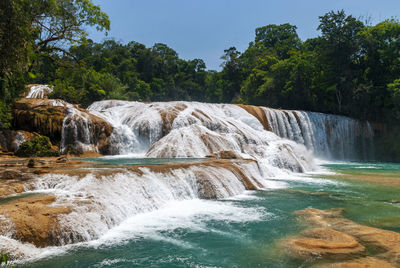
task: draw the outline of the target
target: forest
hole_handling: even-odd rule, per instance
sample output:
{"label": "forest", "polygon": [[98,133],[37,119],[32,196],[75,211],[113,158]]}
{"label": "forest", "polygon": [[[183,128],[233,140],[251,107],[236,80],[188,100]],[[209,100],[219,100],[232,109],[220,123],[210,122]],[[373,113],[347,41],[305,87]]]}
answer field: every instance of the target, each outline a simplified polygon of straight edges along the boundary
{"label": "forest", "polygon": [[164,101],[181,100],[220,103],[240,103],[287,109],[294,109],[337,114],[393,124],[400,120],[400,22],[395,19],[388,19],[372,25],[342,11],[331,11],[319,17],[319,36],[305,40],[299,38],[296,25],[287,24],[262,26],[255,29],[255,36],[245,51],[239,51],[233,46],[221,52],[221,71],[208,70],[203,60],[199,59],[186,60],[179,57],[178,53],[166,44],[158,43],[150,47],[134,41],[123,43],[110,39],[98,44],[90,40],[85,29],[91,27],[106,33],[111,28],[108,16],[89,0],[44,1],[6,0],[0,3],[0,117],[1,127],[7,127],[10,116],[10,107],[25,89],[26,84],[47,84],[55,86],[51,98],[61,98],[72,103],[79,103],[84,107],[95,101],[106,99],[115,99],[139,101]]}

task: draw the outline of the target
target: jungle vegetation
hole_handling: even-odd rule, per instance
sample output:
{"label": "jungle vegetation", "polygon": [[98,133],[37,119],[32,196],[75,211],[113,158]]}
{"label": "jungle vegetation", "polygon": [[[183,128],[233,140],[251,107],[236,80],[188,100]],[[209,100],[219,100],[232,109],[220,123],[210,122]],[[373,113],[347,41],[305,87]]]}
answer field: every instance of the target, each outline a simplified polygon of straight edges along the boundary
{"label": "jungle vegetation", "polygon": [[9,112],[11,103],[25,90],[24,85],[32,83],[50,84],[54,86],[53,97],[86,106],[95,101],[106,99],[149,101],[164,101],[179,100],[251,104],[279,108],[304,110],[338,114],[381,122],[396,123],[400,118],[400,22],[395,19],[388,19],[372,25],[342,11],[331,11],[319,17],[319,36],[305,40],[299,39],[296,26],[288,24],[262,26],[256,29],[254,38],[245,51],[238,51],[233,45],[221,53],[222,64],[220,71],[208,70],[203,60],[199,59],[186,60],[179,57],[178,53],[165,44],[159,43],[149,47],[134,41],[123,43],[110,39],[98,44],[87,38],[86,27],[93,27],[106,33],[111,28],[108,16],[89,0],[3,0],[0,4],[0,121],[2,127],[7,127],[10,117]]}

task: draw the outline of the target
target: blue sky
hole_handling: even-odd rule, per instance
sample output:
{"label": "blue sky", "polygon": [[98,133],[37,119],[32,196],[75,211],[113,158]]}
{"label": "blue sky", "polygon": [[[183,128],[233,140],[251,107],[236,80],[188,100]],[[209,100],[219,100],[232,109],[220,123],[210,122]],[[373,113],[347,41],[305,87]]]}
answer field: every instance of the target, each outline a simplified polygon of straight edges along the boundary
{"label": "blue sky", "polygon": [[[220,58],[224,50],[234,45],[240,51],[244,51],[247,47],[249,42],[253,40],[255,28],[269,24],[278,24],[289,23],[297,26],[300,38],[304,40],[318,35],[317,27],[319,23],[318,17],[332,10],[344,9],[347,14],[351,14],[356,17],[371,18],[373,24],[388,18],[400,18],[400,0],[334,0],[328,1],[320,0],[229,0],[92,0],[98,5],[109,15],[111,22],[111,30],[107,38],[113,38],[124,43],[135,41],[151,46],[158,42],[164,43],[175,50],[181,58],[188,59],[200,58],[204,60],[208,69],[218,69],[221,62]],[[106,38],[104,34],[91,30],[89,37],[96,41],[101,42]]]}

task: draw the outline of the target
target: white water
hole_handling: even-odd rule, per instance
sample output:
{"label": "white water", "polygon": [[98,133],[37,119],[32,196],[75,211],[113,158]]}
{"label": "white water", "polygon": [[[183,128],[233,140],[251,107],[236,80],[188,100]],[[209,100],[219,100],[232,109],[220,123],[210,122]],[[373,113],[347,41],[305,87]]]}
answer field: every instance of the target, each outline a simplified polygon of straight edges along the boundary
{"label": "white water", "polygon": [[263,108],[269,120],[270,130],[281,137],[296,141],[298,143],[303,144],[315,153],[318,157],[330,159],[352,160],[363,159],[373,159],[374,155],[373,137],[374,133],[368,121],[364,122],[347,117],[335,115],[311,112],[295,111],[285,111],[266,108]]}
{"label": "white water", "polygon": [[[131,154],[144,157],[203,157],[229,150],[239,157],[253,159],[253,162],[239,162],[234,166],[245,174],[258,189],[263,190],[289,187],[288,181],[295,180],[310,183],[328,183],[297,175],[293,172],[315,171],[313,152],[326,157],[353,157],[351,149],[359,143],[354,132],[360,130],[357,121],[351,119],[314,113],[275,110],[264,108],[272,131],[267,131],[255,117],[236,105],[224,104],[211,104],[192,102],[147,103],[119,101],[102,101],[94,103],[88,108],[89,112],[109,122],[115,128],[111,138],[111,147],[114,154]],[[146,219],[156,223],[157,228],[167,228],[158,213],[165,214],[175,227],[182,218],[188,219],[181,224],[190,224],[191,218],[197,213],[207,213],[215,217],[219,216],[232,220],[241,213],[250,218],[251,213],[257,216],[256,212],[243,211],[231,206],[223,207],[222,205],[198,200],[202,198],[221,199],[239,195],[247,191],[243,180],[236,171],[223,166],[207,165],[191,165],[160,172],[141,167],[139,173],[124,169],[111,175],[101,175],[89,174],[81,178],[67,175],[51,174],[38,177],[34,183],[27,188],[30,192],[52,194],[58,198],[52,206],[72,206],[73,213],[58,216],[60,229],[57,233],[56,245],[66,245],[80,242],[101,243],[114,243],[139,234],[154,234],[154,229],[143,223]],[[65,104],[67,111],[63,126],[61,147],[63,151],[71,144],[87,150],[97,150],[93,141],[90,115],[69,104]],[[13,240],[12,224],[9,220],[4,222],[0,238],[0,251],[4,248],[19,252],[24,257],[44,256],[50,252],[58,252],[59,247],[42,249]],[[189,202],[200,205],[192,213],[180,211]],[[367,132],[371,131],[367,124]],[[175,213],[178,220],[173,219]],[[61,105],[57,102],[53,105]]]}
{"label": "white water", "polygon": [[[226,217],[231,220],[240,219],[242,214],[247,212],[229,205],[206,203],[195,201],[201,198],[226,198],[245,193],[245,186],[240,176],[233,170],[211,165],[193,165],[188,167],[162,171],[153,171],[147,168],[141,168],[139,173],[129,171],[123,169],[111,175],[99,175],[89,174],[81,178],[74,176],[58,174],[50,174],[40,177],[31,185],[27,186],[29,193],[41,193],[55,195],[58,199],[50,206],[69,206],[73,208],[73,213],[57,216],[60,228],[52,235],[58,239],[52,243],[63,246],[80,242],[90,242],[95,244],[120,242],[128,237],[122,233],[129,231],[134,235],[141,235],[152,230],[154,223],[160,229],[168,226],[160,226],[164,219],[160,215],[167,213],[173,227],[178,223],[171,213],[180,209],[187,204],[192,211],[183,212],[175,217],[192,218],[196,213],[211,214],[213,218]],[[1,220],[0,251],[13,249],[13,253],[26,259],[60,252],[60,247],[52,247],[45,249],[40,249],[28,244],[23,244],[13,239],[14,235],[12,222],[8,220]],[[255,185],[259,185],[259,189],[265,189],[269,188],[269,182],[262,177],[258,166],[254,161],[246,164],[237,165]],[[158,219],[159,223],[151,222],[147,224],[136,222],[141,219],[151,220]],[[247,216],[247,221],[259,216],[253,212]],[[193,202],[204,207],[190,207]],[[180,224],[191,224],[187,221]],[[152,213],[158,209],[160,213]],[[142,229],[132,228],[132,225],[137,227]]]}
{"label": "white water", "polygon": [[238,106],[227,104],[212,104],[192,102],[178,102],[156,103],[147,104],[139,102],[111,101],[94,102],[87,110],[111,123],[114,128],[112,139],[112,146],[117,154],[134,154],[150,157],[205,157],[223,151],[233,151],[236,155],[246,158],[252,158],[261,161],[265,167],[277,167],[297,171],[311,170],[313,166],[312,157],[305,147],[294,142],[280,138],[272,132],[266,131],[257,119]]}
{"label": "white water", "polygon": [[97,152],[96,144],[94,141],[92,121],[88,113],[80,111],[77,107],[71,105],[66,107],[67,109],[67,114],[64,119],[63,123],[61,145],[60,151],[65,154],[69,144],[75,148],[81,151],[93,151]]}
{"label": "white water", "polygon": [[53,91],[53,88],[47,85],[35,85],[30,88],[30,90],[27,95],[26,98],[43,99],[50,93]]}

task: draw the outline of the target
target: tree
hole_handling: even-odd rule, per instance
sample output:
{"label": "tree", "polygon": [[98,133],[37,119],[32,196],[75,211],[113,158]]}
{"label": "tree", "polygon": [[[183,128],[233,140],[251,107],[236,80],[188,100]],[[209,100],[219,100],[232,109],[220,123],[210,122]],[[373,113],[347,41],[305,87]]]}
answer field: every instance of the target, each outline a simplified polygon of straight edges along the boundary
{"label": "tree", "polygon": [[321,31],[322,35],[318,43],[317,49],[320,60],[324,67],[324,87],[334,93],[333,99],[336,99],[337,109],[329,112],[343,112],[349,114],[350,104],[352,89],[359,70],[357,65],[359,61],[359,51],[360,43],[359,32],[364,28],[364,24],[352,16],[347,16],[343,10],[336,12],[332,11],[320,17],[320,24],[317,29]]}
{"label": "tree", "polygon": [[22,1],[4,0],[0,2],[0,95],[0,128],[9,127],[10,111],[8,104],[24,90],[26,68],[28,63],[28,56],[32,49],[30,20],[29,17],[29,0]]}
{"label": "tree", "polygon": [[81,44],[85,42],[86,32],[84,26],[96,27],[97,30],[108,30],[110,25],[107,15],[101,11],[99,7],[95,5],[89,0],[2,0],[0,4],[0,91],[1,95],[0,112],[0,127],[7,126],[7,111],[3,108],[8,106],[24,89],[24,85],[29,77],[34,77],[32,70],[37,62],[38,62],[44,57],[50,57],[59,53],[68,53],[65,48],[73,44]]}
{"label": "tree", "polygon": [[369,109],[368,117],[377,120],[382,117],[393,118],[392,110],[386,106],[393,100],[392,91],[387,89],[388,85],[393,83],[399,77],[400,69],[400,23],[396,19],[386,20],[374,26],[366,27],[360,32],[361,44],[361,48],[363,55],[361,63],[363,71],[362,76],[363,80],[360,82],[371,85],[368,95],[370,102],[368,106],[376,107],[376,109]]}
{"label": "tree", "polygon": [[223,91],[222,102],[231,102],[240,92],[240,88],[242,80],[242,76],[239,56],[241,54],[235,47],[231,47],[228,49],[224,50],[224,55],[220,57],[224,61],[221,65],[223,68],[222,73],[222,77],[226,82],[223,87]]}
{"label": "tree", "polygon": [[110,22],[107,15],[101,11],[100,7],[95,5],[89,0],[57,0],[39,1],[31,1],[30,7],[32,23],[32,28],[34,29],[35,47],[36,52],[41,53],[50,53],[56,51],[60,51],[64,53],[69,53],[63,48],[76,44],[83,44],[87,35],[84,27],[95,27],[98,31],[109,30],[110,26]]}
{"label": "tree", "polygon": [[267,49],[276,54],[279,59],[285,59],[289,58],[291,51],[299,49],[301,45],[301,41],[296,32],[297,27],[287,23],[285,24],[277,25],[271,24],[266,26],[260,27],[256,29],[255,46],[261,49]]}

